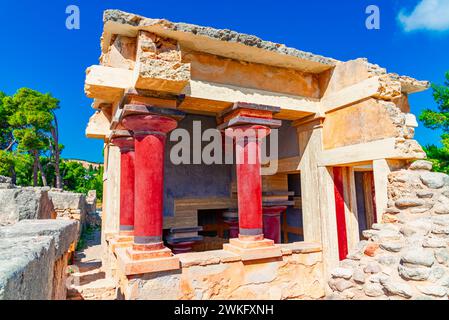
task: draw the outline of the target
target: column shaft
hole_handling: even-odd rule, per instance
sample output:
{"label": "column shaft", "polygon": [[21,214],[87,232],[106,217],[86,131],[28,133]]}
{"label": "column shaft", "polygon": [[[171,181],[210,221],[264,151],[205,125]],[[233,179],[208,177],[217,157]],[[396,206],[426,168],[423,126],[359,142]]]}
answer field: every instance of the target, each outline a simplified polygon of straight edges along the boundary
{"label": "column shaft", "polygon": [[[239,223],[240,235],[245,236],[255,236],[263,234],[262,207],[262,194],[261,169],[259,157],[260,149],[258,141],[249,137],[249,141],[244,141],[242,148],[236,147],[237,152],[241,152],[241,154],[236,154],[242,161],[236,165],[237,177],[238,206],[240,214],[239,215]],[[255,159],[251,152],[257,152]],[[255,160],[250,163],[250,159]]]}
{"label": "column shaft", "polygon": [[157,243],[162,241],[163,215],[163,180],[164,166],[165,134],[150,134],[148,135],[136,135],[135,150],[136,148],[136,157],[135,161],[136,165],[135,192],[136,192],[135,207],[135,243],[140,244]]}
{"label": "column shaft", "polygon": [[129,150],[121,153],[121,164],[120,187],[120,232],[132,232],[134,229],[134,199],[135,195],[134,188],[135,179],[134,156],[135,158],[134,150]]}

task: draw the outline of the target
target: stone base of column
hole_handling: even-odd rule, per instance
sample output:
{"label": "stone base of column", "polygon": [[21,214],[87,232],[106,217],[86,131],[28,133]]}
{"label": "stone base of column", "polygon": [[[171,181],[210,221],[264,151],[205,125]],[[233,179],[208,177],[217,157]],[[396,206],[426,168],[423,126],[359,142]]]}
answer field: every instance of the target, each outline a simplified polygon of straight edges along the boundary
{"label": "stone base of column", "polygon": [[169,248],[163,247],[159,249],[151,250],[137,250],[133,246],[125,248],[117,248],[116,253],[119,267],[125,275],[132,275],[163,271],[176,270],[180,268],[179,258],[175,257]]}
{"label": "stone base of column", "polygon": [[115,253],[117,248],[127,248],[132,246],[134,241],[134,237],[131,235],[125,235],[120,232],[119,234],[109,240],[109,245],[113,253]]}
{"label": "stone base of column", "polygon": [[251,239],[247,237],[240,237],[241,238],[230,239],[229,243],[223,245],[223,250],[235,253],[241,256],[243,261],[264,259],[282,257],[282,253],[280,248],[274,245],[274,241],[269,239]]}

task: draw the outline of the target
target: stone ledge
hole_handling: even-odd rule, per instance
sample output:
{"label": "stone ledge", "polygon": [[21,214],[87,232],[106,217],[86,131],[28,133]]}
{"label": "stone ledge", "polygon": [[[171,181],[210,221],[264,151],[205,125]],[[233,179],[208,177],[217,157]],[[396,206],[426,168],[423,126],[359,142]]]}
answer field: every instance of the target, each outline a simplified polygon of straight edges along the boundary
{"label": "stone ledge", "polygon": [[309,242],[294,242],[296,243],[282,244],[275,245],[280,247],[284,255],[290,254],[288,252],[289,250],[293,254],[303,254],[308,253],[321,252],[322,248],[321,244],[317,243]]}
{"label": "stone ledge", "polygon": [[56,256],[57,258],[61,256],[69,250],[71,245],[77,240],[78,221],[59,219],[53,219],[51,220],[23,220],[11,226],[4,227],[0,228],[0,239],[9,238],[29,237],[38,236],[49,236],[53,238],[55,242]]}
{"label": "stone ledge", "polygon": [[180,260],[182,268],[185,268],[193,266],[202,266],[218,264],[223,263],[228,263],[241,261],[241,257],[237,254],[222,250],[212,250],[214,251],[197,252],[185,253],[177,255]]}
{"label": "stone ledge", "polygon": [[[242,256],[237,253],[224,250],[212,250],[214,251],[197,252],[185,253],[177,255],[181,263],[181,268],[186,268],[194,266],[201,266],[214,265],[224,263],[229,263],[242,261]],[[317,243],[296,242],[296,243],[274,245],[281,249],[282,256],[296,254],[304,254],[320,252],[322,251],[322,246]]]}

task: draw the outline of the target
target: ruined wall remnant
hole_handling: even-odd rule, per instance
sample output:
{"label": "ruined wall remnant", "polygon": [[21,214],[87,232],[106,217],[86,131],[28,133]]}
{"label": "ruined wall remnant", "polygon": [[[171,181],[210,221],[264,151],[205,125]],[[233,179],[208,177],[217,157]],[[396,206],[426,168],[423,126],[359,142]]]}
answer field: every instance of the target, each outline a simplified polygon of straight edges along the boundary
{"label": "ruined wall remnant", "polygon": [[124,298],[130,300],[139,299],[152,300],[156,299],[175,300],[205,300],[216,299],[259,300],[318,299],[324,297],[323,264],[320,245],[308,243],[293,243],[282,245],[282,257],[249,261],[243,261],[239,255],[222,250],[183,254],[178,255],[181,262],[181,270],[167,272],[149,273],[141,276],[121,277],[120,291]]}
{"label": "ruined wall remnant", "polygon": [[88,196],[78,193],[69,192],[57,189],[51,189],[49,196],[54,204],[56,215],[58,219],[67,219],[79,221],[81,229],[88,225],[95,228],[101,225],[100,217],[97,215],[96,208],[96,194],[89,192]]}
{"label": "ruined wall remnant", "polygon": [[54,209],[53,204],[48,195],[49,188],[16,187],[12,185],[11,181],[3,178],[1,181],[10,181],[8,182],[0,182],[4,188],[0,188],[0,226],[9,225],[13,224],[25,219],[51,219],[54,214]]}
{"label": "ruined wall remnant", "polygon": [[448,299],[449,283],[449,176],[442,173],[430,172],[432,165],[429,161],[417,161],[412,164],[408,170],[401,170],[391,173],[388,178],[388,206],[383,216],[383,223],[373,225],[372,229],[364,231],[363,234],[367,240],[360,242],[357,250],[340,263],[340,267],[331,271],[331,278],[328,283],[331,291],[330,298],[347,299]]}
{"label": "ruined wall remnant", "polygon": [[23,220],[11,226],[0,227],[0,300],[45,300],[49,299],[62,300],[66,298],[66,269],[69,252],[74,246],[77,236],[77,222],[61,220]]}

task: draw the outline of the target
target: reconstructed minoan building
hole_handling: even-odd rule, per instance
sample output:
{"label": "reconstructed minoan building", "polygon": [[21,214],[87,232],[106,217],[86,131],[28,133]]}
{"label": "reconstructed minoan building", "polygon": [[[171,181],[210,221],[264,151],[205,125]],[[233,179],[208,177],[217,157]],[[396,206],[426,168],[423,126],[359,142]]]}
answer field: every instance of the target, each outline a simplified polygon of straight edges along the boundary
{"label": "reconstructed minoan building", "polygon": [[[87,125],[86,136],[104,140],[105,173],[104,180],[103,229],[104,266],[109,276],[117,278],[124,299],[211,299],[266,299],[321,298],[325,295],[326,274],[361,241],[362,231],[381,221],[388,204],[388,173],[426,155],[413,137],[417,119],[410,113],[408,95],[428,89],[429,83],[391,73],[362,59],[344,62],[312,54],[237,32],[143,17],[114,10],[105,11],[100,64],[88,68],[85,84],[86,95],[93,99],[95,112]],[[257,128],[257,134],[239,144],[239,133],[235,134],[235,158],[248,159],[251,147],[258,152],[269,137],[278,147],[277,155],[238,163],[204,163],[194,146],[196,137],[203,137],[204,145],[213,138],[204,136],[207,129],[218,129],[224,136]],[[193,136],[187,157],[192,163],[173,163],[171,154],[179,139],[176,127]],[[266,175],[265,168],[277,169]]]}

